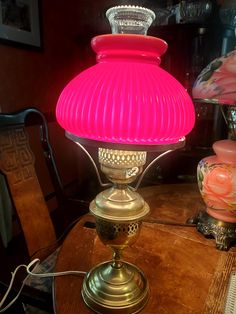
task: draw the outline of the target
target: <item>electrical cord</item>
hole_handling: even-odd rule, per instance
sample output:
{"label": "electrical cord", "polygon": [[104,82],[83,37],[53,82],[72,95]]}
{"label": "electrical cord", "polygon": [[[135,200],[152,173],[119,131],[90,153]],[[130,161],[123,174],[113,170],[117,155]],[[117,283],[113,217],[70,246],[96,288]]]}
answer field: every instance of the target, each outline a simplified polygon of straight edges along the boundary
{"label": "electrical cord", "polygon": [[33,261],[29,263],[26,267],[26,270],[28,274],[29,275],[37,277],[45,277],[43,278],[50,277],[55,277],[69,275],[86,275],[87,272],[83,271],[68,271],[52,273],[35,273],[30,270],[31,267],[35,264],[36,264],[35,267],[40,263],[40,260],[38,259],[34,259]]}
{"label": "electrical cord", "polygon": [[21,286],[16,296],[3,308],[2,307],[6,300],[6,299],[10,292],[12,288],[16,274],[19,270],[21,268],[25,268],[26,265],[20,265],[10,274],[12,275],[10,283],[8,288],[0,303],[0,313],[3,313],[5,311],[18,299],[27,279],[28,279],[29,275],[27,275],[23,281]]}
{"label": "electrical cord", "polygon": [[[28,264],[29,265],[22,264],[16,267],[16,268],[11,274],[11,278],[9,286],[5,294],[0,302],[0,313],[2,313],[8,309],[18,298],[19,297],[26,282],[29,277],[29,276],[42,277],[46,278],[47,277],[54,277],[70,275],[85,276],[87,272],[81,271],[68,271],[52,273],[35,273],[33,272],[36,267],[40,264],[40,260],[39,259],[35,259]],[[17,294],[4,308],[2,308],[11,290],[17,273],[21,268],[25,268],[27,273],[26,277],[25,277]],[[33,270],[31,268],[34,266]]]}
{"label": "electrical cord", "polygon": [[[5,294],[0,302],[0,313],[2,313],[5,311],[18,299],[27,280],[30,276],[47,277],[52,277],[68,275],[77,275],[81,274],[85,275],[86,273],[85,272],[75,271],[70,271],[58,273],[37,274],[30,271],[30,269],[36,262],[38,263],[34,266],[37,267],[40,262],[40,260],[38,259],[34,259],[28,266],[23,264],[19,265],[15,269],[11,274],[11,278],[9,286]],[[23,268],[25,268],[28,274],[24,279],[20,288],[16,296],[3,308],[2,309],[4,302],[5,304],[6,299],[10,292],[14,283],[15,278],[18,271]],[[55,242],[46,247],[41,248],[33,253],[30,257],[31,259],[38,253],[44,250],[46,250],[52,247],[57,245],[64,237],[67,233],[82,217],[79,217],[69,224],[62,234],[61,234]]]}

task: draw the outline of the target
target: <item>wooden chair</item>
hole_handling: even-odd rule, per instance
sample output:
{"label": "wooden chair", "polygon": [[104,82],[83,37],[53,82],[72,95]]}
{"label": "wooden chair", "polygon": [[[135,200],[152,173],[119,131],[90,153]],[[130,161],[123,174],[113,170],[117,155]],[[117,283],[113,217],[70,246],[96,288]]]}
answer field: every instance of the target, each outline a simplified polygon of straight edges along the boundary
{"label": "wooden chair", "polygon": [[[41,137],[41,142],[47,166],[52,182],[59,206],[58,212],[60,213],[63,221],[67,220],[66,216],[72,209],[75,213],[71,216],[75,218],[80,216],[88,211],[88,204],[67,196],[64,189],[56,164],[52,148],[49,141],[47,122],[44,115],[38,110],[34,108],[28,108],[19,112],[8,114],[0,114],[0,171],[5,176],[16,213],[18,217],[24,236],[28,251],[29,256],[37,257],[43,260],[52,253],[55,247],[51,245],[56,243],[56,235],[54,226],[39,182],[35,168],[35,157],[30,147],[29,137],[26,130],[26,124],[39,125]],[[43,308],[45,307],[45,302],[40,302],[41,299],[46,300],[41,295],[39,299],[35,298],[37,307],[39,302]],[[27,299],[27,293],[22,297]]]}

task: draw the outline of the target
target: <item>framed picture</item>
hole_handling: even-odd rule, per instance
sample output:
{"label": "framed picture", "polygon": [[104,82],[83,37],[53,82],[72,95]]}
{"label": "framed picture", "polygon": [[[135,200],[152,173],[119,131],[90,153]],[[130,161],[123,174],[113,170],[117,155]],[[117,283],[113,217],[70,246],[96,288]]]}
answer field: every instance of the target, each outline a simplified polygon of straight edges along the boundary
{"label": "framed picture", "polygon": [[37,47],[41,47],[40,36],[39,6],[38,0],[0,0],[0,39],[7,41],[29,45]]}

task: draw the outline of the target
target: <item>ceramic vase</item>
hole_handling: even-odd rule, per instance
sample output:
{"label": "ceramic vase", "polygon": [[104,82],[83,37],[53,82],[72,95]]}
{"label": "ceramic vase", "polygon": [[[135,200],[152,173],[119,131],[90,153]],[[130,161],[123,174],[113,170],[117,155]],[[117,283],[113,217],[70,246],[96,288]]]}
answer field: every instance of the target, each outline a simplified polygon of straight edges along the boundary
{"label": "ceramic vase", "polygon": [[199,190],[206,205],[206,213],[218,221],[229,223],[236,223],[236,141],[230,140],[222,140],[214,143],[213,145],[213,149],[216,155],[210,156],[203,159],[199,162],[197,172]]}

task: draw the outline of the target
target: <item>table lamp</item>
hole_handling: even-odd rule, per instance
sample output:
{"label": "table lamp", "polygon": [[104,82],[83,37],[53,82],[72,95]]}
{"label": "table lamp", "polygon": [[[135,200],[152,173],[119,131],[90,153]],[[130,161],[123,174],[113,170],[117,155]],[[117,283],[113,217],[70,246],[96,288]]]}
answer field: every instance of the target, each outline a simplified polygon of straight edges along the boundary
{"label": "table lamp", "polygon": [[95,216],[97,233],[103,243],[111,248],[113,252],[113,260],[97,265],[89,271],[83,282],[82,293],[83,300],[94,311],[98,313],[138,313],[148,301],[149,293],[148,281],[142,271],[134,265],[122,260],[121,253],[124,248],[133,244],[138,237],[143,219],[149,212],[149,206],[143,199],[130,185],[141,173],[146,162],[147,151],[155,151],[159,154],[163,154],[167,151],[182,147],[184,143],[184,136],[190,132],[195,122],[195,115],[193,103],[182,85],[168,73],[159,67],[160,57],[167,49],[167,43],[161,39],[145,35],[155,16],[154,12],[145,8],[134,6],[118,6],[107,10],[106,15],[110,22],[113,34],[98,36],[92,39],[92,48],[97,54],[97,64],[84,71],[74,78],[64,89],[59,98],[56,109],[56,115],[59,123],[66,131],[66,136],[74,141],[84,145],[95,145],[98,149],[98,156],[102,171],[114,185],[97,195],[90,205],[90,211]]}
{"label": "table lamp", "polygon": [[195,101],[206,104],[209,103],[220,107],[222,113],[228,127],[228,138],[213,143],[213,149],[216,155],[206,157],[199,162],[197,172],[199,189],[206,205],[206,210],[200,212],[199,216],[196,218],[197,228],[201,233],[207,236],[214,236],[216,243],[216,247],[221,250],[228,250],[232,244],[236,242],[236,87],[236,49],[229,53],[212,61],[199,75],[194,85],[192,93]]}

